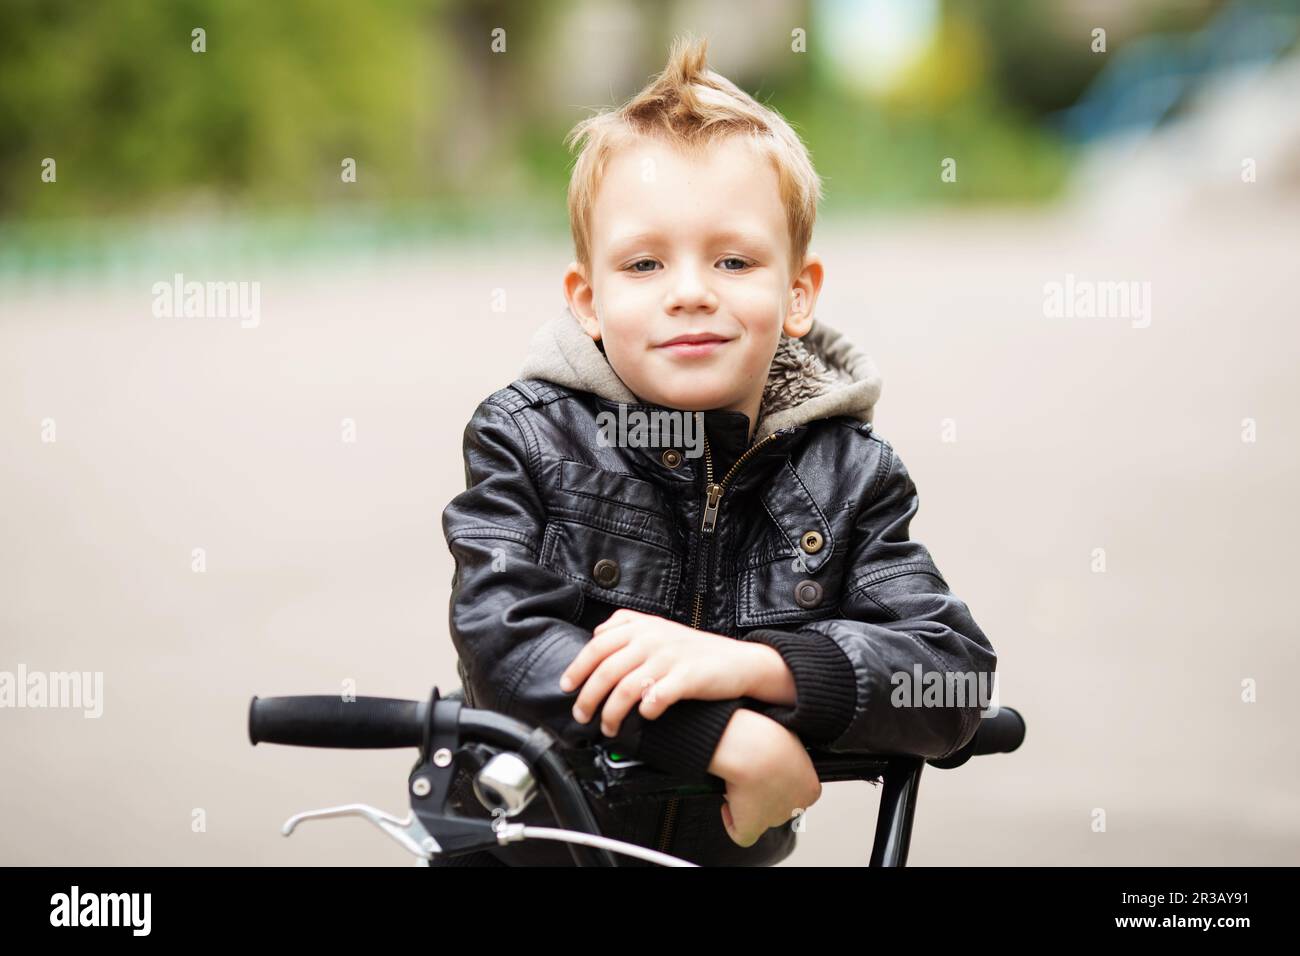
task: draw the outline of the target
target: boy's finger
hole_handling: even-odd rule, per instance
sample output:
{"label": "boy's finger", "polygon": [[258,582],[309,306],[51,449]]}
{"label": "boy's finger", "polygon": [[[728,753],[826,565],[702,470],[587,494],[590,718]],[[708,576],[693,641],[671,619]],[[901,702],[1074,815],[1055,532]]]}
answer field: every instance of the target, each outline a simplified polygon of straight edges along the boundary
{"label": "boy's finger", "polygon": [[641,666],[627,673],[619,682],[610,695],[602,711],[602,733],[611,737],[616,736],[631,709],[649,696],[653,698],[657,692],[656,681],[646,665]]}
{"label": "boy's finger", "polygon": [[608,637],[602,634],[598,637],[594,636],[582,649],[561,675],[560,682],[561,690],[566,693],[570,692],[586,681],[592,671],[610,654],[627,644],[627,638],[619,635]]}
{"label": "boy's finger", "polygon": [[606,698],[618,683],[627,673],[640,664],[642,660],[637,659],[635,650],[626,646],[604,658],[585,681],[583,688],[575,702],[573,710],[575,720],[584,723],[591,719]]}
{"label": "boy's finger", "polygon": [[636,619],[642,613],[628,608],[618,608],[605,619],[598,627],[599,628]]}
{"label": "boy's finger", "polygon": [[618,616],[616,611],[616,615],[609,618],[597,625],[593,630],[593,635],[598,635],[606,633],[619,627],[629,625],[637,619],[629,616]]}
{"label": "boy's finger", "polygon": [[671,673],[647,684],[642,681],[639,711],[645,719],[656,719],[673,704],[680,699],[679,685]]}

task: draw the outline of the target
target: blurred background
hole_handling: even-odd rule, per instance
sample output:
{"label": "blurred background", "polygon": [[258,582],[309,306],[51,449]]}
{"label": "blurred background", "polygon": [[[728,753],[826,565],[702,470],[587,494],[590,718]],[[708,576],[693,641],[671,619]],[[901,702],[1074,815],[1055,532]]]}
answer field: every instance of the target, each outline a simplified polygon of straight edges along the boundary
{"label": "blurred background", "polygon": [[[0,671],[103,672],[103,716],[90,720],[74,709],[1,708],[0,864],[407,864],[406,853],[359,819],[309,824],[288,841],[277,828],[296,810],[360,801],[401,812],[412,753],[319,751],[247,745],[249,696],[335,692],[417,698],[458,683],[446,622],[452,570],[439,517],[464,482],[460,434],[477,402],[515,377],[533,329],[564,308],[560,280],[569,259],[566,132],[591,111],[620,103],[661,69],[675,34],[707,36],[711,66],[787,117],[807,142],[827,188],[813,244],[828,269],[817,315],[871,354],[885,379],[875,424],[908,464],[923,503],[912,528],[999,651],[999,699],[1028,717],[1022,749],[923,776],[910,864],[1300,864],[1300,704],[1292,688],[1297,474],[1297,263],[1300,259],[1300,17],[1287,2],[830,0],[722,2],[252,2],[8,0],[0,9]],[[827,787],[787,865],[865,865],[879,793],[847,782]],[[193,280],[259,283],[258,320],[156,315],[154,286]],[[1141,313],[1054,312],[1050,290],[1117,282],[1145,289]]]}

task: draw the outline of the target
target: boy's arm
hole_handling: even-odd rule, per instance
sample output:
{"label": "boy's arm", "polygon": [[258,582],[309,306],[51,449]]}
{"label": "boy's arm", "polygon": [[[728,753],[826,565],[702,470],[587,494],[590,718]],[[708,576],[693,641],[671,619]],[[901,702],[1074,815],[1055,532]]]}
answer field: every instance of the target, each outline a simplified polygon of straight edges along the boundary
{"label": "boy's arm", "polygon": [[574,622],[582,606],[581,587],[537,562],[547,513],[536,487],[528,442],[511,412],[489,400],[479,405],[463,434],[467,488],[443,510],[443,529],[455,563],[450,608],[450,632],[477,704],[547,728],[568,746],[597,742],[666,771],[698,776],[708,771],[717,744],[741,700],[681,700],[655,720],[647,720],[634,708],[613,739],[601,734],[598,719],[579,724],[570,712],[580,690],[561,692],[558,679],[592,635]]}
{"label": "boy's arm", "polygon": [[[887,442],[877,438],[879,454],[872,496],[857,516],[846,571],[846,589],[841,604],[841,617],[810,622],[795,632],[757,628],[741,638],[766,644],[779,652],[796,686],[795,704],[786,707],[744,697],[745,703],[798,734],[805,743],[838,751],[916,754],[927,758],[944,756],[964,746],[976,732],[981,705],[976,690],[982,681],[991,693],[996,656],[989,641],[972,618],[967,605],[952,594],[923,544],[909,539],[909,525],[919,506],[917,491],[904,464]],[[945,675],[952,672],[966,693],[963,706],[894,706],[892,698],[898,682],[894,675],[903,675],[910,686],[918,667],[923,679],[938,671],[941,689],[955,686]]]}

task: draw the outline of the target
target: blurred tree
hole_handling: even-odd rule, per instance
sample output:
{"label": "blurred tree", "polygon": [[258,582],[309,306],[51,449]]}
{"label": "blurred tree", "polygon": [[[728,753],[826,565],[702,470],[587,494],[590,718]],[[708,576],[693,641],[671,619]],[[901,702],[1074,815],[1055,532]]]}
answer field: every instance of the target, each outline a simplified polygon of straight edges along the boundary
{"label": "blurred tree", "polygon": [[1189,31],[1205,23],[1222,4],[1217,0],[1179,0],[1140,4],[1094,4],[1071,2],[1048,6],[1034,0],[968,0],[951,6],[953,10],[979,24],[988,42],[992,80],[1004,101],[1031,115],[1042,115],[1073,104],[1107,61],[1107,54],[1094,53],[1091,47],[1091,29],[1106,28],[1108,49],[1130,37],[1155,30]]}
{"label": "blurred tree", "polygon": [[[427,108],[429,98],[445,91],[448,79],[429,49],[429,32],[411,29],[420,15],[438,11],[442,0],[398,0],[376,5],[307,0],[201,2],[197,0],[123,0],[110,4],[86,4],[68,0],[6,0],[0,11],[0,213],[95,215],[195,191],[228,194],[255,201],[293,202],[340,196],[340,163],[345,156],[357,159],[359,174],[348,195],[384,196],[409,190],[419,178],[416,118],[433,121],[439,110]],[[58,162],[58,188],[40,188],[40,161],[48,155]],[[192,52],[191,31],[206,30],[206,52]]]}
{"label": "blurred tree", "polygon": [[[845,61],[833,59],[812,0],[791,0],[775,13],[761,10],[724,36],[714,9],[665,0],[611,7],[598,0],[391,0],[379,5],[321,0],[125,0],[92,6],[71,0],[6,0],[0,7],[0,220],[98,216],[225,204],[307,209],[365,199],[415,217],[413,200],[440,199],[439,214],[487,220],[493,206],[516,218],[527,200],[562,222],[570,158],[562,143],[566,131],[593,106],[616,104],[662,67],[671,38],[686,29],[708,37],[719,58],[737,63],[730,78],[784,114],[805,137],[836,205],[1042,198],[1062,183],[1068,155],[1042,121],[1043,114],[1073,101],[1101,63],[1087,45],[1088,8],[1072,3],[1048,7],[1022,0],[943,2],[941,26],[887,95],[871,96],[845,82]],[[1145,23],[1203,19],[1209,0],[1185,15],[1156,3],[1154,13],[1115,13],[1120,37]],[[605,103],[569,102],[565,73],[593,72]],[[940,182],[937,163],[950,155],[960,160],[957,182]],[[41,182],[41,161],[50,156],[58,162],[57,188]],[[791,53],[789,31],[807,27],[807,53]],[[347,156],[357,161],[357,182],[342,184],[340,163]],[[191,30],[206,30],[206,53],[191,50]],[[508,52],[493,52],[498,29]]]}

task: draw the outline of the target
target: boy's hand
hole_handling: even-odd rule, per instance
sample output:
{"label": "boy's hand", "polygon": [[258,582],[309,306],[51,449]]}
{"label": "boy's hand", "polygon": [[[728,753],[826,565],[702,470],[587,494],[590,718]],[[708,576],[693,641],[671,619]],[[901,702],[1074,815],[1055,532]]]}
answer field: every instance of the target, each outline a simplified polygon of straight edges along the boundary
{"label": "boy's hand", "polygon": [[639,711],[646,719],[657,719],[671,704],[684,699],[724,700],[748,695],[764,649],[735,639],[694,629],[664,618],[622,608],[594,629],[593,636],[561,676],[560,688],[567,693],[586,682],[574,705],[574,719],[585,724],[608,695],[602,714],[602,734],[615,737],[627,713],[640,701]]}
{"label": "boy's hand", "polygon": [[743,847],[753,846],[768,828],[781,825],[794,817],[797,811],[805,811],[820,798],[822,788],[810,756],[798,737],[768,717],[741,707],[734,713],[718,745],[708,771],[726,780],[726,798],[721,811],[724,826],[732,841]]}

